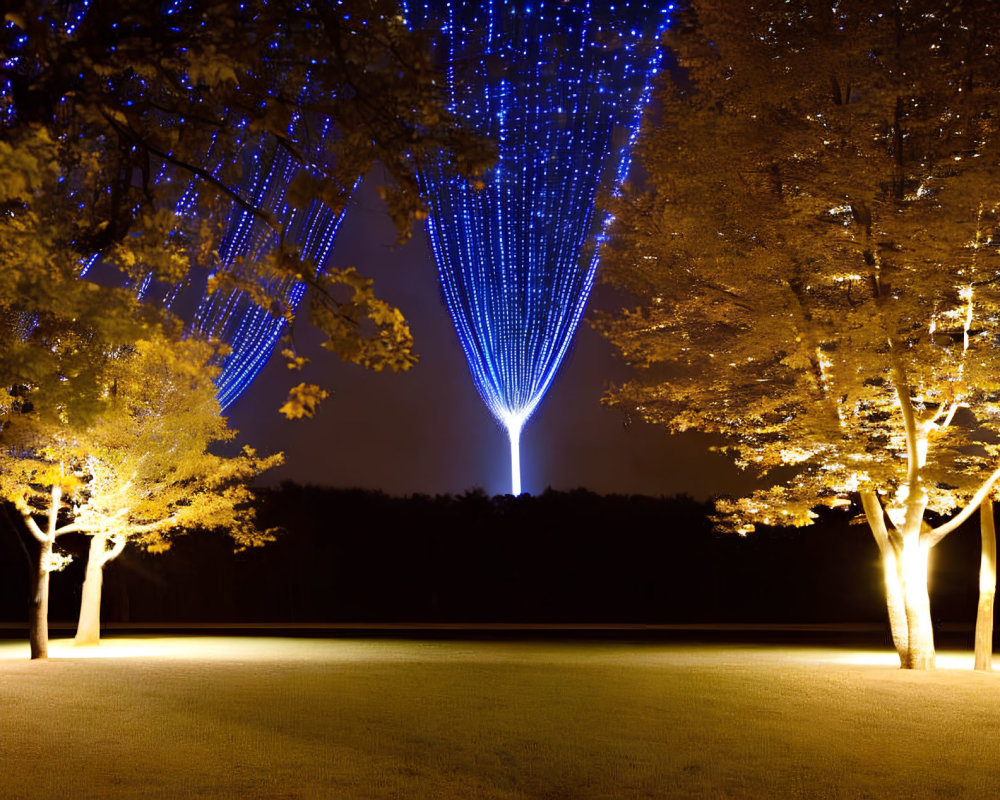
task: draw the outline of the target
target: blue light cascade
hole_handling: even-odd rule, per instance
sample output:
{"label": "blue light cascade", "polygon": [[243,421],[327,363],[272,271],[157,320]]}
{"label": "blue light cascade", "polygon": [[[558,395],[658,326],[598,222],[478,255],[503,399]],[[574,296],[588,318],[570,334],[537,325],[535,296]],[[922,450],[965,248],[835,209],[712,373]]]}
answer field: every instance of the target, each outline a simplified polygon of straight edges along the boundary
{"label": "blue light cascade", "polygon": [[[288,315],[294,316],[305,293],[306,285],[291,278],[276,278],[261,271],[257,265],[279,245],[279,235],[285,246],[297,251],[299,258],[318,274],[325,272],[345,210],[333,210],[316,198],[300,209],[288,202],[287,190],[299,171],[308,170],[318,177],[316,172],[279,147],[275,138],[265,134],[247,134],[242,148],[243,178],[237,192],[250,206],[271,216],[271,225],[249,208],[232,203],[218,251],[220,271],[239,274],[242,280],[258,284],[272,301],[267,309],[258,304],[248,292],[236,288],[211,292],[207,287],[188,327],[189,334],[220,340],[231,348],[215,381],[221,409],[228,409],[247,389],[270,359],[278,340],[286,332]],[[308,156],[320,153],[329,137],[335,136],[330,119],[307,120],[295,113],[287,129],[287,137]],[[177,214],[193,213],[196,192],[193,184],[177,204]],[[172,12],[183,6],[183,0],[173,0],[168,5]],[[277,86],[282,82],[280,70],[272,76]],[[206,162],[213,161],[212,153],[207,154]]]}
{"label": "blue light cascade", "polygon": [[[231,202],[218,252],[220,272],[238,273],[242,281],[257,284],[272,301],[266,309],[256,302],[248,291],[238,288],[215,291],[205,289],[187,328],[187,334],[221,341],[230,349],[215,380],[219,404],[224,411],[245,392],[266,364],[288,325],[286,313],[294,316],[305,293],[306,285],[290,277],[271,277],[257,267],[279,243],[279,229],[285,244],[318,274],[325,272],[345,210],[335,211],[316,198],[300,209],[288,202],[287,191],[299,170],[309,169],[276,144],[275,138],[261,133],[248,137],[242,145],[243,178],[236,190],[251,208]],[[197,184],[193,182],[182,194],[174,209],[178,215],[196,214]],[[165,305],[172,309],[186,284],[179,284],[166,294]],[[141,300],[151,287],[155,276],[150,274],[135,289]],[[297,120],[293,120],[288,131],[289,140],[298,138]],[[96,255],[83,264],[81,275],[85,276],[96,260]],[[330,135],[331,123],[325,121],[322,139]],[[267,213],[272,223],[268,223],[252,208]],[[165,170],[157,181],[172,179]],[[211,152],[205,160],[212,164]]]}
{"label": "blue light cascade", "polygon": [[[256,274],[255,265],[279,243],[276,231],[252,211],[234,204],[230,212],[219,253],[220,268],[229,271],[241,270],[243,278],[259,283],[274,301],[268,309],[255,303],[248,292],[238,289],[205,293],[194,315],[190,330],[197,335],[221,340],[232,348],[216,380],[217,394],[224,410],[242,395],[268,361],[288,322],[280,309],[295,313],[305,293],[305,285],[291,278],[275,279]],[[287,201],[287,190],[297,171],[305,168],[284,151],[259,138],[246,146],[244,153],[245,169],[240,194],[255,207],[269,212],[282,230],[285,242],[298,251],[300,258],[321,274],[326,268],[345,211],[336,211],[315,199],[300,210]]]}
{"label": "blue light cascade", "polygon": [[658,44],[672,9],[633,0],[605,2],[546,0],[524,3],[464,0],[410,0],[403,5],[410,28],[437,33],[436,50],[445,68],[451,110],[472,127],[498,142],[498,163],[479,184],[471,183],[443,160],[424,169],[422,178],[430,206],[428,230],[446,302],[478,390],[486,405],[509,433],[513,495],[521,492],[519,445],[521,431],[552,382],[572,342],[591,291],[609,215],[594,219],[597,192],[617,192],[629,169],[631,148],[662,52]]}
{"label": "blue light cascade", "polygon": [[[222,341],[231,348],[215,381],[221,409],[225,410],[243,394],[265,366],[305,295],[306,285],[290,277],[273,277],[258,267],[281,243],[318,276],[327,270],[334,243],[347,208],[333,209],[317,198],[299,207],[288,201],[288,188],[300,173],[309,172],[313,178],[323,179],[323,175],[307,162],[313,158],[322,163],[325,146],[338,135],[330,118],[321,116],[308,119],[300,112],[294,113],[287,129],[286,138],[306,156],[306,163],[297,159],[270,134],[247,134],[242,145],[243,177],[237,192],[249,206],[270,216],[270,223],[249,207],[232,203],[218,252],[220,270],[259,286],[271,301],[267,308],[260,305],[245,291],[237,288],[212,292],[206,289],[189,326],[189,333]],[[194,184],[177,205],[177,214],[191,213],[196,196]],[[300,98],[305,105],[311,98],[307,87]],[[282,82],[279,70],[272,76],[277,86]],[[353,194],[357,184],[348,191],[345,201]]]}
{"label": "blue light cascade", "polygon": [[[231,203],[218,253],[218,271],[239,273],[242,280],[258,284],[272,301],[267,309],[257,304],[248,292],[239,289],[211,292],[206,289],[187,328],[188,334],[219,340],[230,348],[215,382],[221,408],[225,410],[242,395],[264,367],[287,326],[286,312],[294,315],[305,293],[305,285],[291,278],[272,278],[256,267],[279,243],[279,230],[286,246],[298,253],[299,258],[319,274],[325,273],[344,211],[333,210],[316,198],[300,209],[287,202],[287,189],[300,170],[311,170],[315,178],[322,176],[308,165],[297,161],[288,151],[279,149],[275,138],[266,134],[245,132],[242,143],[243,178],[235,190],[248,206],[270,215],[271,225],[243,204]],[[321,153],[328,139],[336,135],[331,119],[304,120],[301,114],[294,114],[286,132],[289,141],[297,145],[307,157]],[[90,0],[79,0],[68,4],[60,25],[67,36],[71,36],[89,11]],[[198,181],[194,181],[182,189],[174,211],[179,215],[197,215]],[[204,167],[217,175],[222,165],[210,149],[205,155]],[[134,288],[141,300],[152,287],[156,275],[150,274]],[[185,0],[167,0],[161,6],[167,16],[185,8]],[[185,287],[183,283],[168,291],[164,305],[172,308]],[[179,178],[162,164],[156,182],[173,182]],[[98,260],[97,254],[82,262],[79,275],[85,278]],[[0,103],[0,127],[7,121],[12,105]],[[10,80],[0,77],[0,100],[10,93]],[[274,74],[275,83],[280,84],[280,73]],[[247,128],[244,120],[236,128]]]}

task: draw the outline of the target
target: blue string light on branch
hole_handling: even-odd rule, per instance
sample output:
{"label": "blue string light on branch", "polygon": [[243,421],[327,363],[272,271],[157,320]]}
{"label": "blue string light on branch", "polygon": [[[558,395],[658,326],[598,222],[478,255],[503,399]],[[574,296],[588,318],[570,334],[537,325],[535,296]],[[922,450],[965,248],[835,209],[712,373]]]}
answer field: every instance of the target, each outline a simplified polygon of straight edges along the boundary
{"label": "blue string light on branch", "polygon": [[[242,279],[257,282],[273,302],[266,308],[256,303],[248,292],[237,288],[205,293],[194,315],[190,330],[200,336],[214,338],[224,342],[232,348],[216,380],[217,396],[224,410],[243,394],[266,364],[288,324],[287,317],[295,314],[305,292],[305,285],[291,278],[273,278],[259,272],[256,267],[279,242],[277,230],[251,210],[233,204],[219,254],[221,269],[229,271],[240,270]],[[297,251],[300,258],[319,273],[325,271],[344,212],[332,209],[319,200],[313,200],[300,210],[288,202],[287,191],[298,170],[307,168],[264,140],[257,140],[245,149],[245,177],[239,193],[254,207],[268,212],[288,245]]]}
{"label": "blue string light on branch", "polygon": [[[326,270],[345,210],[334,210],[316,198],[300,209],[287,201],[288,188],[300,170],[310,169],[278,146],[273,136],[261,134],[249,136],[242,145],[243,177],[236,191],[246,204],[231,203],[219,249],[219,271],[239,274],[240,281],[257,285],[270,302],[266,308],[255,301],[250,292],[237,287],[213,291],[207,286],[186,330],[189,334],[221,341],[231,348],[215,380],[218,400],[224,411],[244,393],[266,364],[304,297],[306,285],[288,276],[273,276],[259,267],[279,244],[279,238],[319,275]],[[194,181],[178,200],[174,211],[181,216],[196,213],[197,185]],[[172,308],[185,285],[181,283],[168,292],[163,304]],[[150,273],[135,290],[141,300],[156,277]],[[298,118],[294,118],[288,129],[289,140],[296,141],[300,135]],[[332,124],[328,120],[320,121],[320,142],[330,135]],[[80,274],[86,275],[97,257],[87,259]],[[212,155],[210,151],[205,160],[213,172]],[[157,180],[166,179],[166,171]]]}
{"label": "blue string light on branch", "polygon": [[[293,114],[286,131],[285,144],[297,148],[298,158],[278,145],[276,136],[249,130],[245,120],[228,133],[236,138],[242,161],[241,180],[232,187],[243,203],[231,202],[218,252],[218,271],[238,274],[240,285],[254,284],[263,291],[252,293],[236,287],[211,292],[207,287],[193,315],[183,313],[189,334],[218,339],[231,348],[216,379],[218,398],[223,410],[240,397],[267,362],[302,300],[307,287],[293,277],[281,276],[260,267],[281,241],[306,267],[321,275],[326,269],[347,201],[357,187],[347,187],[341,209],[333,209],[318,199],[292,204],[287,197],[290,184],[305,171],[322,180],[322,172],[311,163],[322,163],[325,146],[337,135],[332,120],[319,114],[307,115],[303,111]],[[179,197],[173,205],[177,216],[197,216],[200,179],[191,180],[162,161],[154,179],[159,186],[176,184]],[[90,12],[91,0],[71,0],[43,19],[65,37],[72,37]],[[0,75],[0,128],[13,121],[15,113],[10,76]],[[13,54],[0,65],[12,74],[22,70],[20,50],[28,43],[27,33],[9,39]],[[224,165],[213,141],[199,166],[218,177]],[[158,7],[165,17],[193,9],[187,0],[168,0]],[[151,271],[132,288],[141,300],[155,288],[156,277]],[[168,288],[165,295],[156,298],[173,309],[187,282]],[[79,275],[86,278],[101,258],[96,252],[81,261]],[[18,322],[20,334],[27,337],[36,321],[26,314]],[[271,77],[276,95],[284,80],[279,65]],[[2,19],[4,33],[20,30],[14,19]],[[308,80],[300,98],[304,103],[322,98],[312,97]],[[266,297],[267,308],[254,301],[254,296]]]}
{"label": "blue string light on branch", "polygon": [[487,407],[506,429],[510,441],[512,494],[521,493],[519,444],[522,429],[548,389],[571,345],[591,291],[609,215],[595,215],[597,192],[616,192],[627,174],[643,108],[662,54],[659,42],[673,7],[628,0],[616,2],[537,0],[517,3],[467,0],[407,0],[403,9],[410,28],[436,33],[436,50],[444,67],[451,110],[473,128],[498,142],[498,163],[480,183],[470,182],[445,162],[430,165],[422,174],[430,208],[428,229],[445,299],[477,388]]}

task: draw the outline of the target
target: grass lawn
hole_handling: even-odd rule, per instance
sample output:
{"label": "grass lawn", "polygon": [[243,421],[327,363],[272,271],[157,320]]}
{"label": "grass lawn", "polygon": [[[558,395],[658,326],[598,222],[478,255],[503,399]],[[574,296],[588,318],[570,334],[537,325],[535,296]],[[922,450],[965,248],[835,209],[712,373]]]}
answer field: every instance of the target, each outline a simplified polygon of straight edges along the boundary
{"label": "grass lawn", "polygon": [[661,644],[420,641],[250,638],[122,637],[86,651],[56,640],[48,662],[28,662],[26,643],[0,641],[0,798],[84,798],[536,798],[555,799],[695,797],[836,798],[994,797],[1000,790],[1000,675],[973,673],[971,654],[939,654],[939,671],[927,674],[898,671],[894,654],[817,648]]}

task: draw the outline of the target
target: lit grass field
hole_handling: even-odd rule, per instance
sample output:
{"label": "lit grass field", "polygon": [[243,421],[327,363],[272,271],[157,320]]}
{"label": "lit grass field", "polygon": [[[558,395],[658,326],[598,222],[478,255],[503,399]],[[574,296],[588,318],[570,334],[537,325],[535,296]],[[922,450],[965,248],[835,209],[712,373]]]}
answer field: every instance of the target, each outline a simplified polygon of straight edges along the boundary
{"label": "lit grass field", "polygon": [[934,674],[906,673],[892,667],[896,656],[835,649],[747,646],[240,638],[127,638],[114,639],[86,652],[56,641],[49,662],[28,662],[26,643],[0,643],[0,798],[18,798],[519,798],[908,798],[995,797],[1000,789],[1000,676],[972,673],[971,654],[943,654]]}

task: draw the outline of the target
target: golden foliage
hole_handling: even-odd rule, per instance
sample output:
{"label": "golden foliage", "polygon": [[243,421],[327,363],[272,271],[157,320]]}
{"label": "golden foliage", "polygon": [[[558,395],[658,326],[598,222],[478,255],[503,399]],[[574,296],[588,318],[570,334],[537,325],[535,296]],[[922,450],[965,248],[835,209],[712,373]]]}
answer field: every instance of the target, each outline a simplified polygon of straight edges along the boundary
{"label": "golden foliage", "polygon": [[66,424],[53,414],[20,413],[12,418],[0,445],[0,496],[14,503],[27,519],[44,521],[56,512],[61,524],[51,529],[51,538],[72,531],[128,540],[157,553],[168,548],[173,534],[198,528],[227,530],[240,547],[259,545],[273,538],[270,533],[255,530],[249,480],[282,460],[280,455],[261,457],[248,447],[235,456],[219,455],[212,451],[235,436],[220,413],[209,365],[215,352],[211,345],[192,339],[179,341],[158,336],[106,353],[99,373],[104,403],[86,423]]}
{"label": "golden foliage", "polygon": [[300,370],[308,363],[310,359],[301,356],[297,356],[293,349],[286,348],[281,351],[281,355],[286,359],[286,366],[291,370]]}
{"label": "golden foliage", "polygon": [[816,506],[847,506],[860,490],[877,491],[896,526],[919,524],[925,509],[947,514],[969,500],[997,466],[996,426],[1000,423],[1000,138],[995,110],[1000,102],[1000,64],[990,32],[1000,29],[1000,10],[982,2],[927,11],[922,3],[851,2],[791,4],[772,0],[762,3],[699,2],[674,25],[668,41],[687,73],[659,89],[660,112],[644,132],[639,151],[652,188],[620,202],[614,240],[605,255],[605,276],[641,299],[639,307],[599,319],[597,324],[639,373],[635,380],[614,390],[608,400],[676,430],[697,429],[725,436],[725,452],[738,464],[779,482],[751,497],[719,503],[728,525],[746,531],[755,523],[807,525]]}

